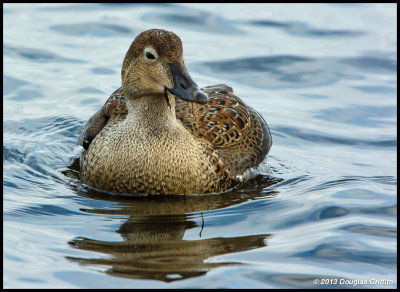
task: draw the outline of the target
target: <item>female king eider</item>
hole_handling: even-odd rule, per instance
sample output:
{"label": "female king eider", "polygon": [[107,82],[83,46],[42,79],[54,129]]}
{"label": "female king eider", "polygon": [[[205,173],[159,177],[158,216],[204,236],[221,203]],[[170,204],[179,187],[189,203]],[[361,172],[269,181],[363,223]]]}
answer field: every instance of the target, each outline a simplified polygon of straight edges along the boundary
{"label": "female king eider", "polygon": [[239,177],[247,170],[262,162],[269,152],[272,142],[271,132],[261,115],[233,94],[232,88],[225,85],[215,85],[199,89],[188,73],[183,56],[182,41],[174,33],[159,29],[152,29],[143,32],[136,37],[125,56],[121,72],[122,86],[112,94],[101,109],[90,118],[78,142],[84,149],[80,160],[82,181],[95,188],[115,193],[173,194],[196,194],[221,192],[237,185],[240,181]]}

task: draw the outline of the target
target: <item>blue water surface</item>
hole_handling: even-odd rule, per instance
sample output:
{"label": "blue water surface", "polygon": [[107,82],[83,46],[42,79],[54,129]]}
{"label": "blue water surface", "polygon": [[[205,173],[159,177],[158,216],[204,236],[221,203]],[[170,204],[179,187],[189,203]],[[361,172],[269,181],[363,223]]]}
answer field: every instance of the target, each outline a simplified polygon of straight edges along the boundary
{"label": "blue water surface", "polygon": [[[397,8],[395,4],[161,4],[4,4],[3,71],[3,192],[3,285],[7,288],[76,288],[397,288],[397,282],[397,133]],[[121,84],[120,71],[125,52],[137,34],[149,28],[162,28],[174,31],[184,42],[184,55],[193,79],[201,86],[225,83],[232,87],[237,95],[262,114],[272,130],[273,144],[267,163],[260,166],[260,173],[239,189],[222,195],[175,197],[115,197],[91,190],[80,183],[77,159],[83,149],[75,144],[87,120]]]}

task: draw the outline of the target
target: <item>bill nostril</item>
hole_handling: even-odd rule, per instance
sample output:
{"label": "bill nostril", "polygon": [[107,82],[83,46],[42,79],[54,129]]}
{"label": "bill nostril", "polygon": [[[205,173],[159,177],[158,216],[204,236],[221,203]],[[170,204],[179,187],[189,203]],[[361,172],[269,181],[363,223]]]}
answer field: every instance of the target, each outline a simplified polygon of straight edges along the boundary
{"label": "bill nostril", "polygon": [[186,86],[182,83],[180,84],[181,88],[185,90],[186,88]]}

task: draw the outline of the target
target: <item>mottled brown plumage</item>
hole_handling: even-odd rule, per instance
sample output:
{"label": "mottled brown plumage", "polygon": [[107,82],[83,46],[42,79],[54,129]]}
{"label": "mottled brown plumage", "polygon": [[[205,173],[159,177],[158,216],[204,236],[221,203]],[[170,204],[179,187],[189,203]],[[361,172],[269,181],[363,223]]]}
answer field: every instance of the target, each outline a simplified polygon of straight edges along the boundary
{"label": "mottled brown plumage", "polygon": [[261,162],[267,155],[272,144],[271,133],[264,119],[254,109],[247,105],[238,97],[234,95],[231,87],[222,84],[220,85],[209,86],[201,89],[210,97],[209,102],[205,105],[193,104],[177,99],[176,102],[176,116],[193,135],[199,138],[205,138],[212,144],[220,158],[224,162],[225,166],[233,176],[242,175],[245,170],[255,166]]}
{"label": "mottled brown plumage", "polygon": [[[238,184],[239,180],[237,176],[264,160],[269,151],[272,141],[268,126],[262,117],[233,93],[232,89],[225,85],[218,85],[201,88],[210,97],[206,104],[191,103],[183,100],[170,93],[165,89],[178,86],[168,65],[177,64],[187,74],[183,59],[181,41],[175,34],[161,30],[149,30],[139,35],[133,42],[126,55],[121,73],[123,85],[111,95],[102,108],[90,118],[78,142],[87,150],[82,153],[81,162],[81,177],[84,182],[96,188],[119,193],[172,194],[185,193],[200,193],[221,192]],[[188,85],[196,86],[187,75],[188,83],[184,83],[179,90],[187,90]],[[146,58],[148,51],[155,55],[155,60]]]}

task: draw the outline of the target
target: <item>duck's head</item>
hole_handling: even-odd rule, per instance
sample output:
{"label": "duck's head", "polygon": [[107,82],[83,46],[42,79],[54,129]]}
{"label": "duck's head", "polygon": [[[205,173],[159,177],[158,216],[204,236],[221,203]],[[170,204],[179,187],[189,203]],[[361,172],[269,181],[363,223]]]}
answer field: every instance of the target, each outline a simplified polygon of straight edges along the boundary
{"label": "duck's head", "polygon": [[207,103],[208,98],[191,78],[187,70],[183,56],[182,42],[178,36],[172,32],[160,29],[151,29],[141,33],[135,38],[126,54],[123,64],[121,73],[123,90],[128,96],[135,97],[139,97],[143,95],[166,95],[167,90],[183,100],[203,104]]}

